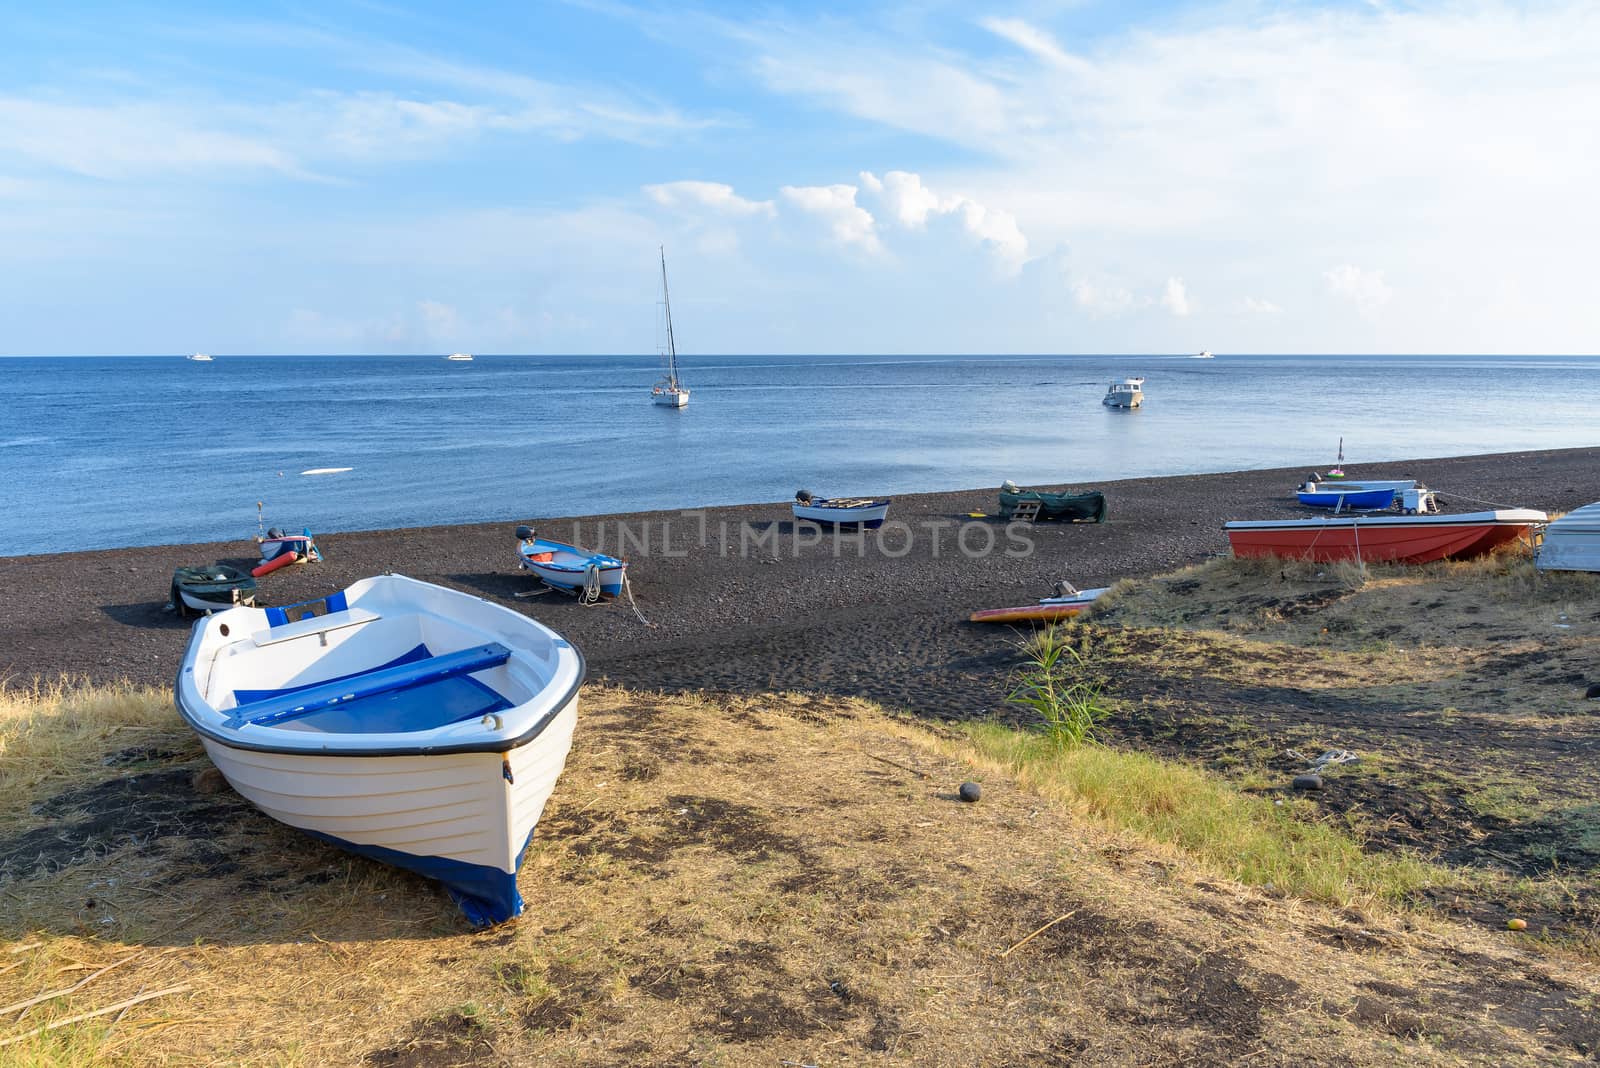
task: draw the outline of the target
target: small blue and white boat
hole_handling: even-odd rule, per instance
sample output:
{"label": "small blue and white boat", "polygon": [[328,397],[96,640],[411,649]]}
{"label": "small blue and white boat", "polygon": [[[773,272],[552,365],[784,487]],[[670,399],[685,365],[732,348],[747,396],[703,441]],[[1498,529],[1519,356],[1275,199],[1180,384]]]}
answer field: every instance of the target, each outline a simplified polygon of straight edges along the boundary
{"label": "small blue and white boat", "polygon": [[795,518],[829,526],[844,526],[851,525],[867,529],[881,528],[892,499],[855,498],[815,498],[807,490],[798,490],[792,509]]}
{"label": "small blue and white boat", "polygon": [[626,578],[626,562],[602,553],[593,552],[568,544],[538,538],[533,529],[527,526],[519,526],[515,532],[518,542],[519,566],[534,573],[547,586],[578,595],[594,594],[615,597],[622,595]]}
{"label": "small blue and white boat", "polygon": [[578,649],[535,620],[477,597],[395,574],[363,579],[320,601],[285,607],[227,609],[196,622],[174,687],[177,709],[233,788],[269,816],[369,858],[414,871],[441,882],[473,924],[499,923],[522,913],[516,871],[570,750],[585,667]]}
{"label": "small blue and white boat", "polygon": [[1393,506],[1396,491],[1392,489],[1360,489],[1339,487],[1324,488],[1320,487],[1312,490],[1300,489],[1297,493],[1298,502],[1308,507],[1333,510],[1337,512],[1384,509]]}

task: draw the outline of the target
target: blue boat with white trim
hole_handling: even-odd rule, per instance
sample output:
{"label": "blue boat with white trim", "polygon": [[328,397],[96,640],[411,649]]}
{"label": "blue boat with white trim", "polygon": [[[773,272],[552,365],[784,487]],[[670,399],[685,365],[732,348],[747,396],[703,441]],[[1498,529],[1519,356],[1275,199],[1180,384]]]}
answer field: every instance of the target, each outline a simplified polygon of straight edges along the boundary
{"label": "blue boat with white trim", "polygon": [[1356,510],[1374,510],[1390,508],[1394,503],[1396,491],[1391,488],[1368,489],[1355,486],[1331,485],[1323,482],[1314,488],[1303,488],[1297,491],[1297,499],[1304,506],[1341,512]]}
{"label": "blue boat with white trim", "polygon": [[520,567],[533,572],[545,585],[592,600],[599,596],[616,597],[622,594],[626,578],[627,562],[602,553],[589,551],[569,544],[538,538],[533,528],[525,525],[516,528],[517,549]]}
{"label": "blue boat with white trim", "polygon": [[284,607],[228,609],[196,622],[175,686],[177,709],[235,790],[274,818],[354,852],[437,879],[475,925],[497,924],[522,913],[516,871],[570,750],[585,663],[577,649],[554,631],[521,614],[468,594],[393,574],[364,579],[320,601]]}

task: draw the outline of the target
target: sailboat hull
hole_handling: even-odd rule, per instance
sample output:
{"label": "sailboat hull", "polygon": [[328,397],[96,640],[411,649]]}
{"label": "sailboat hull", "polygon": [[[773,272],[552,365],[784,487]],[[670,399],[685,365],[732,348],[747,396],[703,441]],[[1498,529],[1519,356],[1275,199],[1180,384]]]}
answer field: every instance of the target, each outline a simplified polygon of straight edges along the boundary
{"label": "sailboat hull", "polygon": [[657,405],[679,408],[685,407],[689,400],[689,390],[655,390],[652,395],[653,403]]}

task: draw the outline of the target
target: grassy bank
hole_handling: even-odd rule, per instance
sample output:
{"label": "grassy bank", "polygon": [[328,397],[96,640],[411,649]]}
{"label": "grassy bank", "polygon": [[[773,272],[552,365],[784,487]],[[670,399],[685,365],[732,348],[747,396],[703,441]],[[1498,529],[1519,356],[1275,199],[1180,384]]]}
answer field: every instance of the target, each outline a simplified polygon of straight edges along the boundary
{"label": "grassy bank", "polygon": [[[158,693],[5,694],[0,708],[0,1043],[0,1064],[445,1064],[1048,1063],[1330,1058],[1350,1063],[1533,1063],[1591,1052],[1600,1038],[1591,1012],[1600,988],[1591,966],[1511,934],[1363,904],[1390,899],[1384,882],[1296,814],[1261,813],[1233,789],[1152,760],[1133,810],[1112,804],[1129,765],[1045,759],[1028,739],[992,729],[940,733],[861,704],[801,696],[673,697],[588,687],[571,760],[527,856],[519,885],[531,908],[518,923],[472,932],[434,884],[342,854],[273,823],[205,777],[205,758]],[[1274,893],[1225,874],[1228,840],[1260,853],[1251,871],[1280,880]],[[1216,821],[1238,840],[1164,821],[1202,803],[1230,812]],[[1321,891],[1280,854],[1347,866]],[[985,785],[981,803],[962,804],[955,787],[973,777]]]}

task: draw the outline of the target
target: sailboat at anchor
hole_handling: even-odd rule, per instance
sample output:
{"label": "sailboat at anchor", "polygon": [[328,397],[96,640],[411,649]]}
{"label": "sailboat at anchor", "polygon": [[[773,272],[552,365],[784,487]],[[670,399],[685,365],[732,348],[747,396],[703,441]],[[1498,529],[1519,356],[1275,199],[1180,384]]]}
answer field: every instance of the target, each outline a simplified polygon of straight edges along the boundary
{"label": "sailboat at anchor", "polygon": [[676,360],[675,341],[670,312],[670,303],[663,246],[661,250],[661,265],[665,323],[664,374],[652,389],[652,401],[657,405],[679,408],[686,406],[689,400],[690,390],[681,384]]}

